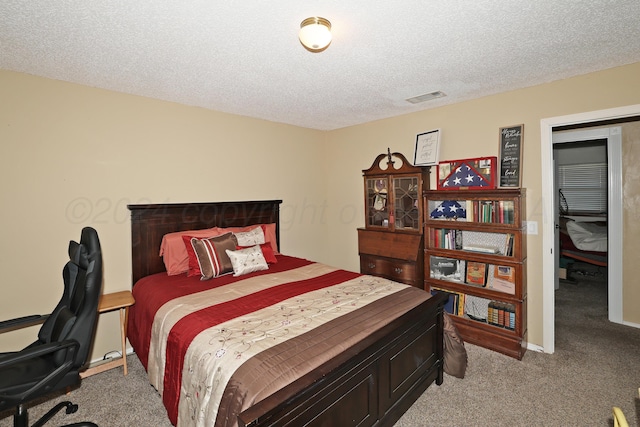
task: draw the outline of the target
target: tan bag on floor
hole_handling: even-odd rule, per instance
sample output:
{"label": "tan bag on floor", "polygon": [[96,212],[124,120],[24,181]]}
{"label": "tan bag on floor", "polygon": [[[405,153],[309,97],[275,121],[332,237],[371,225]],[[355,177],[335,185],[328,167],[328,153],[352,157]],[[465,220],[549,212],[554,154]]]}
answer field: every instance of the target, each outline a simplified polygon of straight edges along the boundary
{"label": "tan bag on floor", "polygon": [[467,365],[467,354],[464,343],[448,313],[444,312],[444,319],[444,372],[452,376],[463,379],[465,374]]}

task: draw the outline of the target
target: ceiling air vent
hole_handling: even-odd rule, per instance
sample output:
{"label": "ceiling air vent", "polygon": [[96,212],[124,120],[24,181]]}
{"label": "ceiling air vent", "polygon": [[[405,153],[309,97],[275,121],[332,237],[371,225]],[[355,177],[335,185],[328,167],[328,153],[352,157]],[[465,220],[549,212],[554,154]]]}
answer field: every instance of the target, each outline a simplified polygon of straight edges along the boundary
{"label": "ceiling air vent", "polygon": [[446,96],[445,92],[439,91],[435,91],[433,92],[421,95],[407,99],[405,100],[413,104],[415,104]]}

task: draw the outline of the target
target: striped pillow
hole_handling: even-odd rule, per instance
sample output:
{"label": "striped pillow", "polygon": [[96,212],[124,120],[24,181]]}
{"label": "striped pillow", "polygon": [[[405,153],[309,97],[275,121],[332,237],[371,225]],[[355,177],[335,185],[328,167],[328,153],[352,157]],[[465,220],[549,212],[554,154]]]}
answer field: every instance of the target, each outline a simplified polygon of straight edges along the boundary
{"label": "striped pillow", "polygon": [[201,274],[201,280],[206,280],[220,276],[228,273],[233,272],[233,266],[225,250],[235,250],[237,245],[237,240],[233,233],[227,233],[223,235],[209,238],[200,239],[195,237],[191,238],[191,244],[196,255]]}

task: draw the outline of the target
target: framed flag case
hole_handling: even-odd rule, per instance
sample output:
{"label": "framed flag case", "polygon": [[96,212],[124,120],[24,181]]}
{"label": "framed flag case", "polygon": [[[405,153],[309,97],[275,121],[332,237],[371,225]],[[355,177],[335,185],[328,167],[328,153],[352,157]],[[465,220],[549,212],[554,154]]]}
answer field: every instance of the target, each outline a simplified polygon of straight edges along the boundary
{"label": "framed flag case", "polygon": [[456,160],[449,160],[441,162],[437,165],[437,190],[465,190],[469,189],[478,190],[488,190],[496,188],[497,166],[497,157],[484,157]]}

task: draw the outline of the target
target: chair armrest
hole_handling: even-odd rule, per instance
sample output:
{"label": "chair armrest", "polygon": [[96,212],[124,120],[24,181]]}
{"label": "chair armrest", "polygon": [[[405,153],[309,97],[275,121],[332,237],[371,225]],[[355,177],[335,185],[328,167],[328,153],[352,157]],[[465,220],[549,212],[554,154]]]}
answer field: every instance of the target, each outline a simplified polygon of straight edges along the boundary
{"label": "chair armrest", "polygon": [[31,315],[18,318],[8,320],[0,322],[0,333],[10,332],[11,331],[43,323],[50,315]]}
{"label": "chair armrest", "polygon": [[32,395],[45,388],[55,384],[70,371],[73,366],[73,361],[80,346],[79,342],[75,340],[64,340],[66,341],[48,343],[27,348],[19,352],[5,354],[0,360],[0,369],[14,364],[23,362],[52,353],[60,350],[67,349],[66,356],[64,362],[40,381],[24,392],[13,395],[9,394],[0,395],[0,400],[5,400],[17,402],[26,400]]}
{"label": "chair armrest", "polygon": [[67,340],[59,342],[53,342],[26,348],[20,351],[11,353],[5,353],[0,360],[0,368],[2,368],[17,363],[44,356],[66,348],[66,349],[70,350],[67,354],[65,360],[73,360],[75,353],[79,348],[80,345],[78,341],[74,340]]}

